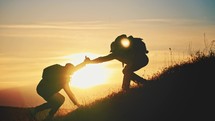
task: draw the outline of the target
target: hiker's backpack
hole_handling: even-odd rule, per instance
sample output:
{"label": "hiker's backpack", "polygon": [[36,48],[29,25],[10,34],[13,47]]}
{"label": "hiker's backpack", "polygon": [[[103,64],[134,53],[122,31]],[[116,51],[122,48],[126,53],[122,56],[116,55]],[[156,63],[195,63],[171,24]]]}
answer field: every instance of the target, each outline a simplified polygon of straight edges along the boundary
{"label": "hiker's backpack", "polygon": [[149,52],[146,47],[146,45],[142,40],[142,38],[134,38],[131,36],[129,36],[128,39],[130,40],[131,44],[131,49],[136,52],[142,54],[147,54]]}
{"label": "hiker's backpack", "polygon": [[54,65],[53,65],[46,67],[43,71],[42,78],[45,79],[50,80],[51,78],[51,80],[55,79],[59,79],[61,74],[63,70],[63,67],[61,65],[57,64]]}
{"label": "hiker's backpack", "polygon": [[[146,49],[146,45],[142,40],[142,38],[133,38],[132,36],[126,37],[126,35],[121,35],[117,37],[114,42],[111,43],[111,52],[116,53],[123,53],[121,54],[125,53],[138,54],[142,55],[140,54],[147,54],[148,52],[147,47]],[[124,39],[128,39],[128,40],[130,43],[129,47],[123,47],[122,43],[120,42]]]}

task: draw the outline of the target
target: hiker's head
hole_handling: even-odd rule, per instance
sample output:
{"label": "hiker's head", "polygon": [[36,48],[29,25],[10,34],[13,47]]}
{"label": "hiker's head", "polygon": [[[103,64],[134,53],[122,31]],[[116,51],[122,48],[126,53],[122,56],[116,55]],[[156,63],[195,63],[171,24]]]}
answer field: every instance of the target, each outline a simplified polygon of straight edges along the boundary
{"label": "hiker's head", "polygon": [[110,48],[111,46],[111,48],[110,52],[114,52],[118,50],[119,48],[123,48],[123,47],[127,48],[130,44],[130,42],[125,34],[121,34],[123,35],[119,35],[114,41],[113,43],[112,41]]}
{"label": "hiker's head", "polygon": [[123,35],[119,35],[115,40],[117,43],[117,41],[121,41],[122,39],[127,38],[126,34],[121,34]]}
{"label": "hiker's head", "polygon": [[66,70],[70,73],[73,71],[74,65],[70,63],[67,63],[65,66]]}
{"label": "hiker's head", "polygon": [[112,42],[110,48],[111,46],[111,48],[110,52],[114,52],[116,49],[116,43],[114,42]]}

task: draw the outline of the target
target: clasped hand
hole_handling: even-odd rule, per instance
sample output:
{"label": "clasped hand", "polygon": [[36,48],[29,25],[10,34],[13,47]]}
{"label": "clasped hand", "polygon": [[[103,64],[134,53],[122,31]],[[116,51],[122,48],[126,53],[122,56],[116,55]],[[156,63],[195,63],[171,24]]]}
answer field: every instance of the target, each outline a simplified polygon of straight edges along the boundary
{"label": "clasped hand", "polygon": [[89,57],[85,56],[85,57],[84,63],[87,64],[91,62],[89,61],[91,61]]}

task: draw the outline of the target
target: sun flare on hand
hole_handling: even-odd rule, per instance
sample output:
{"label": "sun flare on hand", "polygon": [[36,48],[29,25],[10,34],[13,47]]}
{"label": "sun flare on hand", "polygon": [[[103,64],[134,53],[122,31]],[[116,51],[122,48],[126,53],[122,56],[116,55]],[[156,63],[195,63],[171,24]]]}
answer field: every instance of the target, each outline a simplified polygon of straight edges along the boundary
{"label": "sun flare on hand", "polygon": [[[98,64],[89,64],[77,71],[72,74],[74,75],[71,75],[70,85],[75,87],[85,89],[85,88],[89,88],[100,85],[107,83],[108,79],[110,75],[111,71],[107,66],[107,63],[102,63]],[[85,57],[86,56],[91,57],[89,58],[93,59],[100,56],[99,55],[93,54],[87,54],[81,53],[83,54],[78,54],[67,56],[65,57],[71,59],[71,64],[72,62],[75,66],[76,65],[83,62]]]}

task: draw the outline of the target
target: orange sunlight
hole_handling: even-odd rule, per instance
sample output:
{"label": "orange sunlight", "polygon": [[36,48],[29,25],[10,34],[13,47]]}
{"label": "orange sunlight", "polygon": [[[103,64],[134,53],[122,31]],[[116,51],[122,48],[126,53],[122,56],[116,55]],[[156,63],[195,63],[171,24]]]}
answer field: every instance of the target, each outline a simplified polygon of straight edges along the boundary
{"label": "orange sunlight", "polygon": [[[96,86],[107,83],[108,79],[110,76],[111,70],[107,67],[107,63],[102,63],[98,64],[91,64],[87,65],[73,74],[70,81],[71,81],[70,84],[72,86],[84,89],[86,88],[90,88]],[[93,59],[97,57],[99,57],[100,56],[95,54],[89,53],[79,53],[81,54],[77,54],[66,56],[65,57],[65,58],[70,59],[73,64],[76,65],[84,61],[85,56],[87,56]]]}

